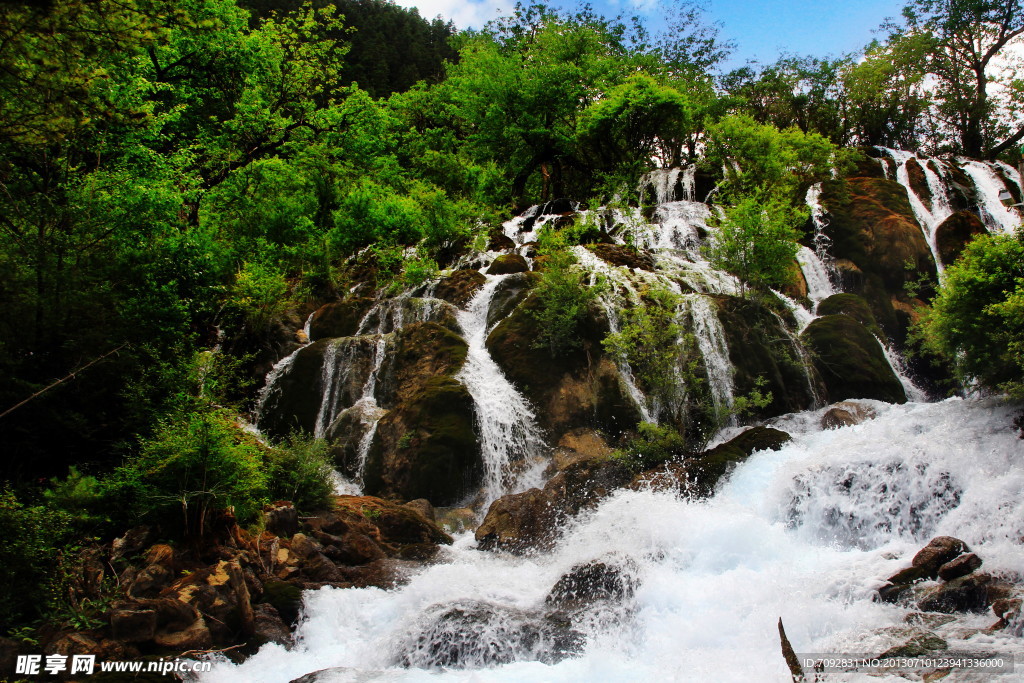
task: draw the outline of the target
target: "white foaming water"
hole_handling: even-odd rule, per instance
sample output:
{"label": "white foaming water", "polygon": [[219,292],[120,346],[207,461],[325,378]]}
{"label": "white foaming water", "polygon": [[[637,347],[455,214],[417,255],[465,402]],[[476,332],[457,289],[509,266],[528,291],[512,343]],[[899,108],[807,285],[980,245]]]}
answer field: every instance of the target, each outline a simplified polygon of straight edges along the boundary
{"label": "white foaming water", "polygon": [[[324,588],[307,594],[294,650],[268,644],[239,667],[222,660],[200,679],[210,683],[284,683],[305,674],[330,667],[344,667],[319,681],[579,681],[584,680],[789,681],[775,625],[780,616],[797,652],[879,652],[901,642],[878,629],[904,624],[909,609],[872,601],[875,590],[935,534],[961,537],[983,558],[987,572],[1017,572],[1024,563],[1024,500],[1024,471],[1019,440],[1011,426],[1014,409],[990,402],[953,399],[937,404],[891,405],[868,401],[879,417],[857,426],[820,432],[820,409],[776,421],[795,436],[782,450],[756,453],[735,471],[711,500],[696,502],[647,491],[621,491],[570,525],[552,553],[528,558],[476,551],[470,533],[395,590]],[[634,598],[572,617],[572,627],[584,638],[578,656],[545,665],[520,652],[517,660],[483,669],[404,668],[400,662],[421,649],[433,616],[453,605],[487,605],[509,616],[544,613],[544,597],[559,577],[579,562],[627,557],[638,585]],[[1007,633],[982,634],[964,626],[985,627],[996,619],[970,616],[940,633],[954,649],[1022,656],[1022,640]],[[468,622],[445,643],[486,643],[493,624]]]}
{"label": "white foaming water", "polygon": [[[918,159],[913,153],[879,147],[896,162],[896,181],[904,186],[912,209],[924,235],[939,273],[941,275],[944,265],[940,259],[936,238],[936,232],[939,225],[953,213],[945,183],[931,167],[933,163],[940,168],[942,162],[938,160]],[[922,169],[931,195],[930,206],[926,206],[924,202],[915,192],[909,178],[908,162],[915,159]]]}
{"label": "white foaming water", "polygon": [[797,253],[796,258],[802,272],[807,285],[808,297],[816,305],[826,298],[837,293],[830,277],[828,269],[815,252],[808,248],[801,246]]}
{"label": "white foaming water", "polygon": [[975,185],[982,220],[988,230],[993,233],[1013,234],[1015,230],[1021,226],[1021,217],[1017,209],[1007,208],[999,201],[999,194],[1005,187],[1003,180],[998,176],[989,164],[970,160],[963,163],[962,168],[972,179]]}
{"label": "white foaming water", "polygon": [[506,378],[485,346],[488,332],[487,317],[491,301],[497,287],[506,276],[485,275],[487,282],[469,303],[466,309],[457,312],[457,318],[468,346],[466,362],[456,378],[464,384],[474,400],[476,421],[484,469],[485,506],[499,497],[509,492],[514,483],[510,478],[511,466],[516,461],[535,458],[543,447],[543,440],[535,423],[533,412],[527,401]]}
{"label": "white foaming water", "polygon": [[707,297],[695,295],[687,297],[693,325],[693,331],[707,370],[709,386],[715,407],[719,410],[729,408],[733,405],[733,369],[724,332],[715,307]]}
{"label": "white foaming water", "polygon": [[909,401],[924,402],[929,400],[928,394],[915,383],[910,377],[904,360],[897,351],[893,349],[881,339],[876,336],[876,340],[882,349],[886,359],[890,367],[903,386],[905,393]]}

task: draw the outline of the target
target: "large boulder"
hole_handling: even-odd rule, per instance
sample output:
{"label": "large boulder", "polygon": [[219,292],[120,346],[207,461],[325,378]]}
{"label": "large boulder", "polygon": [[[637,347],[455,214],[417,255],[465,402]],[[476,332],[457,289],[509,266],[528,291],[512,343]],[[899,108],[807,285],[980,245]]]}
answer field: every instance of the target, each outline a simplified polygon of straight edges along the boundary
{"label": "large boulder", "polygon": [[468,346],[458,335],[435,323],[415,323],[404,328],[400,334],[386,374],[382,379],[384,395],[393,396],[393,404],[381,406],[389,411],[378,423],[364,472],[364,487],[367,493],[392,495],[406,499],[425,498],[438,505],[452,505],[479,483],[482,472],[479,447],[474,429],[474,405],[468,389],[454,377],[465,362]]}
{"label": "large boulder", "polygon": [[707,497],[712,495],[723,477],[739,464],[747,460],[753,452],[764,450],[777,450],[792,439],[790,435],[780,430],[762,426],[750,427],[732,439],[701,454],[643,472],[634,478],[629,487],[636,489],[672,490],[693,497]]}
{"label": "large boulder", "polygon": [[920,293],[925,296],[937,279],[936,267],[930,250],[908,200],[906,189],[896,181],[873,177],[856,177],[843,180],[826,181],[822,185],[821,204],[830,216],[824,232],[832,241],[831,252],[844,276],[845,289],[863,297],[868,303],[875,318],[886,334],[901,345],[905,339],[910,319],[897,303],[910,307],[921,303],[906,294],[906,285],[923,281],[930,284]]}
{"label": "large boulder", "polygon": [[[772,393],[772,402],[765,407],[754,410],[754,415],[761,419],[811,408],[815,399],[808,385],[807,370],[779,315],[762,304],[750,299],[723,296],[716,298],[718,313],[726,338],[731,363],[735,371],[733,381],[735,395],[745,395],[758,387],[757,382],[766,382],[760,391]],[[817,384],[821,381],[812,374],[810,381]],[[818,387],[819,394],[823,387]]]}
{"label": "large boulder", "polygon": [[447,301],[460,308],[465,307],[486,281],[485,276],[475,269],[463,269],[455,271],[447,277],[442,279],[433,290],[433,296]]}
{"label": "large boulder", "polygon": [[803,342],[810,352],[815,366],[826,386],[829,400],[834,401],[856,398],[869,398],[895,403],[904,403],[908,399],[900,381],[889,364],[877,339],[858,321],[845,314],[823,316],[813,321],[802,334]]}
{"label": "large boulder", "polygon": [[883,333],[866,301],[861,297],[855,294],[845,293],[840,293],[828,297],[819,303],[816,312],[820,316],[843,314],[850,316],[859,322],[876,337],[882,337]]}
{"label": "large boulder", "polygon": [[975,213],[968,211],[960,211],[951,215],[937,227],[935,235],[940,258],[943,264],[947,266],[955,262],[969,242],[976,236],[986,232],[985,226]]}
{"label": "large boulder", "polygon": [[587,246],[593,253],[606,262],[614,266],[622,266],[634,269],[649,271],[655,271],[655,264],[653,256],[646,252],[620,245],[614,244],[598,243]]}
{"label": "large boulder", "polygon": [[373,304],[373,299],[366,297],[352,297],[343,301],[325,304],[315,311],[310,320],[309,329],[309,341],[313,342],[321,339],[354,336],[357,332],[360,322]]}
{"label": "large boulder", "polygon": [[531,489],[521,493],[504,496],[491,504],[483,521],[474,534],[480,549],[506,551],[518,554],[526,554],[550,548],[558,536],[565,520],[586,508],[592,507],[616,490],[629,482],[632,476],[627,468],[615,460],[605,457],[592,457],[573,460],[546,483],[543,489]]}
{"label": "large boulder", "polygon": [[525,272],[529,270],[529,265],[524,257],[516,253],[502,254],[496,258],[487,269],[487,274],[492,275],[505,275]]}

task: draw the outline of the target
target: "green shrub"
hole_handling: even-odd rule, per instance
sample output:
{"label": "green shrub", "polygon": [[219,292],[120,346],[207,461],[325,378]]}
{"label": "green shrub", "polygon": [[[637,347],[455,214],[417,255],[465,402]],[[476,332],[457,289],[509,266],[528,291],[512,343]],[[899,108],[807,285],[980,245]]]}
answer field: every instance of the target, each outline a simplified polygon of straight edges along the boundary
{"label": "green shrub", "polygon": [[925,348],[951,361],[960,379],[966,383],[973,377],[984,387],[1005,392],[1018,398],[1024,398],[1024,231],[1015,236],[982,235],[968,244],[960,258],[945,271],[944,281],[931,307],[916,327],[916,335],[923,339]]}
{"label": "green shrub", "polygon": [[673,458],[682,455],[685,449],[685,441],[682,435],[670,426],[663,426],[653,423],[641,422],[638,427],[638,435],[623,449],[615,451],[612,457],[621,462],[634,471],[643,471],[667,462]]}
{"label": "green shrub", "polygon": [[[680,391],[686,391],[686,386],[697,381],[693,372],[696,355],[694,351],[695,345],[690,337],[682,334],[682,329],[677,321],[680,297],[664,289],[653,289],[645,292],[643,304],[622,311],[619,332],[609,333],[603,341],[604,348],[617,362],[628,364],[644,389],[663,402],[671,402]],[[682,368],[687,369],[686,377],[680,378],[677,371]]]}
{"label": "green shrub", "polygon": [[46,506],[52,510],[67,514],[73,526],[79,530],[92,529],[111,520],[106,510],[106,499],[101,482],[95,477],[82,474],[76,467],[71,465],[67,476],[63,481],[56,478],[52,482],[51,487],[43,492]]}
{"label": "green shrub", "polygon": [[555,231],[545,230],[540,235],[539,255],[543,257],[543,269],[540,280],[532,291],[538,305],[531,313],[537,321],[539,331],[534,346],[538,348],[547,348],[553,357],[565,354],[581,345],[580,325],[596,296],[596,290],[585,283],[585,274],[577,265],[577,259],[567,244],[563,235]]}
{"label": "green shrub", "polygon": [[154,436],[143,443],[139,453],[115,471],[110,480],[111,493],[129,507],[136,518],[167,527],[168,532],[201,539],[209,530],[217,512],[232,509],[240,523],[252,522],[266,499],[266,479],[261,452],[255,442],[246,438],[225,409],[210,408],[187,413],[163,423]]}
{"label": "green shrub", "polygon": [[283,313],[287,305],[288,284],[282,272],[275,268],[258,262],[245,262],[237,273],[233,290],[226,306],[238,311],[251,330],[264,330],[275,317]]}
{"label": "green shrub", "polygon": [[66,513],[41,506],[27,507],[20,503],[11,491],[0,491],[0,553],[0,633],[7,633],[17,626],[45,615],[49,612],[56,598],[60,572],[54,571],[60,562],[62,546],[65,542],[71,521]]}
{"label": "green shrub", "polygon": [[334,469],[331,461],[328,444],[323,439],[316,439],[300,433],[295,433],[267,453],[267,465],[270,496],[276,500],[289,500],[300,510],[306,512],[325,508],[330,505],[333,492],[332,474]]}

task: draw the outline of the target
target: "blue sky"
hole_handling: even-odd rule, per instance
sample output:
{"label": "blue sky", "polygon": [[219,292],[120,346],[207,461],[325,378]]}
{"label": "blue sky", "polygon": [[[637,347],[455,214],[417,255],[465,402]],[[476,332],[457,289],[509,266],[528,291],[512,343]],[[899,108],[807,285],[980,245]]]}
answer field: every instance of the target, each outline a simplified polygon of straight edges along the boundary
{"label": "blue sky", "polygon": [[[763,62],[773,62],[782,51],[820,57],[858,50],[873,38],[872,32],[887,17],[898,17],[903,3],[899,0],[706,0],[709,18],[722,24],[722,35],[737,42],[737,50],[729,66],[738,66],[747,59],[755,58]],[[509,12],[516,0],[395,0],[402,6],[417,6],[424,17],[431,18],[439,14],[453,20],[460,28],[480,26],[489,19]],[[594,0],[595,10],[610,16],[622,13],[628,16],[636,14],[650,18],[652,27],[663,14],[663,4],[657,0]],[[572,7],[572,3],[549,0],[548,5]]]}

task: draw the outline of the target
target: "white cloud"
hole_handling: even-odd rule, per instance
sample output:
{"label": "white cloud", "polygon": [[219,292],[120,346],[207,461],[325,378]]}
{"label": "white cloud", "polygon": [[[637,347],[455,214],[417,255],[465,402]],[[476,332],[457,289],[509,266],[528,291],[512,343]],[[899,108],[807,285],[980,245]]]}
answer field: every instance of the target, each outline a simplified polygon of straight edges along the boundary
{"label": "white cloud", "polygon": [[515,0],[396,0],[396,4],[407,8],[416,7],[422,17],[431,20],[439,15],[448,20],[452,20],[458,28],[481,28],[487,21],[510,13]]}

